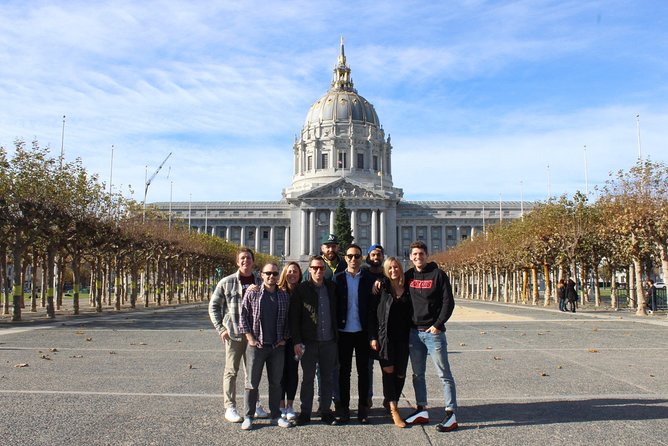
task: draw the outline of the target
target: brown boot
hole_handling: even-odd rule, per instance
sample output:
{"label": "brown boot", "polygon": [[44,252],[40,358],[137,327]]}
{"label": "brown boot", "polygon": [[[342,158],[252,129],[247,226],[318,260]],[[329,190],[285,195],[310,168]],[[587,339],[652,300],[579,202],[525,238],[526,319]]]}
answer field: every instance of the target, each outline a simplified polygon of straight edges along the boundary
{"label": "brown boot", "polygon": [[405,428],[406,424],[401,417],[398,411],[397,404],[396,402],[391,402],[389,403],[390,409],[390,413],[393,421],[395,425],[396,426],[400,428]]}

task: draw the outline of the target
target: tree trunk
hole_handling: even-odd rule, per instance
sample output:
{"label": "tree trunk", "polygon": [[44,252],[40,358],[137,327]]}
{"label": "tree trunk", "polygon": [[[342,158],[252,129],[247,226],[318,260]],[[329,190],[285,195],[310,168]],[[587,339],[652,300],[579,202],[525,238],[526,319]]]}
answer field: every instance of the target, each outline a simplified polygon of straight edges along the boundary
{"label": "tree trunk", "polygon": [[537,305],[539,298],[538,276],[536,267],[532,267],[531,269],[532,291],[532,305]]}
{"label": "tree trunk", "polygon": [[588,269],[586,265],[582,264],[580,267],[580,276],[581,288],[580,292],[581,296],[580,303],[581,305],[585,305],[588,301],[589,288],[588,287]]}
{"label": "tree trunk", "polygon": [[[121,299],[122,297],[120,291],[120,279],[121,275],[120,266],[120,262],[118,256],[115,259],[115,266],[114,283],[113,281],[114,286],[114,290],[115,298],[114,302],[116,310],[121,310]],[[111,263],[110,265],[110,271],[113,271]]]}
{"label": "tree trunk", "polygon": [[637,302],[638,304],[636,314],[639,315],[647,315],[647,304],[645,300],[644,295],[642,284],[642,271],[641,262],[638,257],[634,257],[633,262],[635,270],[635,278],[636,286]]}
{"label": "tree trunk", "polygon": [[628,290],[629,308],[636,308],[637,298],[636,300],[635,275],[635,269],[633,263],[628,267],[628,278],[627,282],[628,284]]}
{"label": "tree trunk", "polygon": [[32,269],[31,278],[31,298],[30,296],[31,307],[30,312],[37,312],[37,281],[38,259],[38,254],[36,250],[37,249],[33,249],[32,263],[31,265]]}
{"label": "tree trunk", "polygon": [[599,282],[599,274],[597,266],[593,271],[594,285],[595,303],[595,307],[600,307],[601,303],[601,298]]}
{"label": "tree trunk", "polygon": [[49,246],[47,250],[47,306],[46,304],[47,317],[51,318],[55,318],[54,286],[55,278],[55,262],[56,250],[54,246]]}
{"label": "tree trunk", "polygon": [[617,288],[617,283],[615,275],[615,268],[611,265],[610,264],[611,276],[611,306],[616,310],[618,309]]}
{"label": "tree trunk", "polygon": [[97,256],[96,280],[95,283],[96,291],[95,302],[95,306],[96,312],[102,312],[102,295],[103,293],[102,284],[104,273],[103,262],[101,256]]}
{"label": "tree trunk", "polygon": [[522,271],[522,290],[521,294],[522,304],[526,304],[528,300],[528,272],[526,268],[525,267]]}
{"label": "tree trunk", "polygon": [[13,302],[12,321],[21,321],[21,301],[23,293],[21,281],[21,270],[22,258],[26,248],[23,244],[19,242],[20,234],[17,234],[15,243],[13,249]]}
{"label": "tree trunk", "polygon": [[508,303],[509,293],[508,295],[509,282],[508,271],[504,269],[503,278],[503,301],[504,303]]}
{"label": "tree trunk", "polygon": [[2,315],[9,315],[9,296],[7,274],[7,249],[5,243],[1,243],[0,246],[0,297],[2,300]]}
{"label": "tree trunk", "polygon": [[73,313],[78,316],[79,313],[79,285],[81,281],[80,272],[80,267],[81,259],[80,255],[76,254],[73,257],[71,264],[73,273],[73,302],[72,300],[73,308]]}
{"label": "tree trunk", "polygon": [[551,292],[550,271],[550,266],[546,261],[543,265],[543,272],[545,280],[545,289],[544,302],[544,306],[549,306],[551,303]]}

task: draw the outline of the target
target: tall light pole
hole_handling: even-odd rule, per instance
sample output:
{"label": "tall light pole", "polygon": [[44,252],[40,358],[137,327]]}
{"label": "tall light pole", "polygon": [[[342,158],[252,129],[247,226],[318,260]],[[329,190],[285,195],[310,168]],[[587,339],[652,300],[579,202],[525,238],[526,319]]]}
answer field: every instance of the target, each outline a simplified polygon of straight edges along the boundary
{"label": "tall light pole", "polygon": [[115,146],[112,143],[111,150],[111,156],[110,173],[109,188],[109,192],[110,206],[109,213],[111,216],[112,208],[112,201],[113,203],[112,195],[113,167]]}
{"label": "tall light pole", "polygon": [[499,197],[499,222],[502,223],[503,219],[502,202],[502,195],[500,192]]}
{"label": "tall light pole", "polygon": [[191,219],[192,201],[192,193],[190,193],[189,196],[189,204],[188,217],[188,221],[189,233],[191,230]]}
{"label": "tall light pole", "polygon": [[588,186],[588,173],[587,154],[587,147],[588,146],[584,145],[584,159],[585,179],[585,192],[587,196],[589,195]]}
{"label": "tall light pole", "polygon": [[636,115],[637,127],[637,135],[638,155],[638,160],[642,160],[641,142],[640,131],[640,125],[639,114]]}
{"label": "tall light pole", "polygon": [[550,170],[550,166],[548,163],[547,168],[547,179],[548,197],[548,201],[552,200],[551,199],[551,183]]}
{"label": "tall light pole", "polygon": [[523,180],[520,180],[520,185],[521,203],[521,219],[523,220],[524,215],[523,196]]}
{"label": "tall light pole", "polygon": [[168,225],[168,229],[171,230],[172,216],[172,207],[173,187],[173,181],[170,181],[170,197],[169,208]]}
{"label": "tall light pole", "polygon": [[67,116],[63,115],[63,119],[61,137],[61,144],[60,163],[60,168],[62,171],[62,167],[64,156],[64,137],[65,125],[66,117]]}

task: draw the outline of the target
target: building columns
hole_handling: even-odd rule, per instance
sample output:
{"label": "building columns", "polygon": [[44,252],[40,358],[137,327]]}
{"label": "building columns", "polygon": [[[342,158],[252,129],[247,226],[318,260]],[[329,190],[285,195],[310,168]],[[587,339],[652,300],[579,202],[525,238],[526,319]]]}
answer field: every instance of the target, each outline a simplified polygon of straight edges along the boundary
{"label": "building columns", "polygon": [[329,229],[330,234],[333,234],[335,231],[335,212],[334,210],[330,210]]}
{"label": "building columns", "polygon": [[351,213],[351,223],[352,235],[355,242],[355,239],[357,235],[357,227],[356,210],[352,210]]}
{"label": "building columns", "polygon": [[275,230],[274,226],[270,226],[269,243],[269,254],[274,257],[275,246],[274,248],[275,238]]}
{"label": "building columns", "polygon": [[384,248],[387,246],[386,233],[386,211],[382,210],[380,212],[380,243]]}
{"label": "building columns", "polygon": [[315,250],[316,243],[315,239],[316,225],[315,217],[316,217],[314,210],[308,211],[309,229],[309,254],[314,255],[319,254]]}
{"label": "building columns", "polygon": [[302,210],[301,213],[301,255],[308,255],[308,214],[308,210]]}
{"label": "building columns", "polygon": [[377,217],[378,219],[378,210],[374,209],[371,214],[371,245],[379,243],[378,230]]}

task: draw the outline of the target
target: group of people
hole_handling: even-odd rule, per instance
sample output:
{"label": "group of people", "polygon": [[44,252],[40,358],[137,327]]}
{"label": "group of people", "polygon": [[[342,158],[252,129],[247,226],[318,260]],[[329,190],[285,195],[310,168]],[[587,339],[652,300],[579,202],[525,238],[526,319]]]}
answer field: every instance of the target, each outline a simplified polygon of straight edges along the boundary
{"label": "group of people", "polygon": [[557,282],[557,295],[560,311],[576,313],[577,299],[578,298],[574,280],[570,278],[566,279],[562,278]]}
{"label": "group of people", "polygon": [[[225,347],[224,393],[225,419],[230,422],[240,422],[243,430],[252,429],[254,419],[267,416],[259,402],[258,388],[265,366],[268,383],[269,416],[280,427],[302,426],[311,423],[316,379],[318,383],[320,417],[323,423],[333,425],[348,424],[351,419],[351,375],[354,356],[357,375],[357,421],[367,425],[373,400],[373,370],[376,359],[381,365],[383,390],[383,404],[397,427],[429,422],[426,378],[427,355],[431,358],[443,386],[445,417],[435,428],[444,432],[456,429],[456,385],[449,366],[445,325],[454,310],[454,300],[449,277],[433,262],[428,262],[428,247],[419,240],[410,246],[411,268],[404,272],[400,261],[394,257],[385,258],[383,246],[370,246],[364,259],[361,246],[350,244],[340,257],[337,236],[327,233],[322,241],[321,255],[311,257],[306,271],[302,272],[299,263],[290,262],[279,272],[279,266],[271,262],[263,265],[259,275],[253,271],[254,256],[250,249],[241,247],[237,254],[238,271],[218,282],[209,304],[210,318]],[[409,358],[412,366],[416,410],[405,419],[400,416],[398,407],[405,381]],[[243,417],[236,406],[236,378],[243,361],[246,372]],[[298,386],[298,363],[302,370],[299,414],[292,408]]]}

